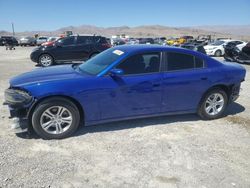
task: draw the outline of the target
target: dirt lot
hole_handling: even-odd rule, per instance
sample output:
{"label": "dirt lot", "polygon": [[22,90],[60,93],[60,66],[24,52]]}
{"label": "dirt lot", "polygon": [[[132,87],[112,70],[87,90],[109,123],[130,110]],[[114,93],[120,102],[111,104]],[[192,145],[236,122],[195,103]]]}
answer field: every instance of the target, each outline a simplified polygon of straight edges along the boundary
{"label": "dirt lot", "polygon": [[[192,188],[196,187],[203,188],[228,187],[250,187],[250,100],[249,96],[250,90],[250,77],[248,74],[246,80],[242,85],[241,96],[238,101],[230,106],[226,117],[212,121],[202,121],[195,115],[187,115],[163,117],[135,120],[81,128],[76,135],[68,139],[47,141],[37,138],[27,138],[25,134],[14,134],[10,128],[12,122],[8,118],[8,110],[6,106],[0,106],[0,187],[130,187],[179,187]],[[14,51],[7,51],[0,46],[0,103],[3,103],[3,92],[8,86],[8,80],[13,76],[36,68],[29,58],[32,48],[18,48]],[[245,65],[246,69],[250,72],[250,65]]]}

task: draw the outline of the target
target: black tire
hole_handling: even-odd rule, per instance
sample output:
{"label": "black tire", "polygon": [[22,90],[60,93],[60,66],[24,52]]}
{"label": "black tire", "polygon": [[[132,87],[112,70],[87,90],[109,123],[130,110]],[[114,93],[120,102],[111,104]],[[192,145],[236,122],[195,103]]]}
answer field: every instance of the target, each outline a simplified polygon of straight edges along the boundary
{"label": "black tire", "polygon": [[215,52],[215,56],[218,57],[222,56],[222,51],[220,50],[216,50]]}
{"label": "black tire", "polygon": [[[40,56],[38,60],[39,65],[41,65],[43,67],[48,67],[53,65],[54,64],[54,60],[52,56],[48,54],[44,54],[40,55]],[[49,58],[50,60],[50,62],[47,62],[47,63],[43,61],[43,58]]]}
{"label": "black tire", "polygon": [[[226,93],[223,89],[217,88],[215,88],[207,92],[201,100],[198,111],[198,115],[203,119],[207,120],[216,119],[222,117],[225,110],[227,106],[228,102],[228,97]],[[210,114],[208,113],[206,109],[210,109],[207,107],[209,106],[207,101],[209,97],[213,96],[213,94],[219,94],[219,96],[223,98],[224,102],[223,106],[221,107],[218,113],[213,115],[211,114],[214,109],[211,109]],[[215,105],[215,108],[219,107]]]}
{"label": "black tire", "polygon": [[[68,137],[74,133],[77,129],[79,127],[80,121],[80,114],[78,109],[74,103],[67,99],[60,97],[52,97],[41,102],[35,109],[32,115],[32,126],[34,130],[41,138],[46,139],[60,139]],[[45,117],[43,116],[42,116],[46,110],[56,108],[56,106],[62,107],[68,110],[71,114],[72,121],[70,125],[64,132],[60,133],[51,133],[47,131],[45,131],[41,124],[41,118]],[[56,129],[56,125],[52,124],[54,125],[50,125],[51,130]],[[62,123],[60,123],[62,128]],[[51,123],[52,119],[50,119]]]}

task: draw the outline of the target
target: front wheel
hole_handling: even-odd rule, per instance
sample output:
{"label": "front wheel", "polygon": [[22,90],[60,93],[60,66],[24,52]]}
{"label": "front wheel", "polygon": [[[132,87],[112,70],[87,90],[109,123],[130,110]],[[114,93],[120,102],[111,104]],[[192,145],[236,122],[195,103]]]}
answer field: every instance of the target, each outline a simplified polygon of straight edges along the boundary
{"label": "front wheel", "polygon": [[216,58],[217,57],[220,57],[222,54],[221,50],[217,50],[215,53]]}
{"label": "front wheel", "polygon": [[220,118],[223,114],[225,110],[228,103],[228,98],[226,93],[221,89],[214,89],[210,91],[209,91],[202,100],[199,109],[198,113],[201,118],[209,120],[209,119],[213,119]]}
{"label": "front wheel", "polygon": [[32,116],[32,125],[34,130],[38,135],[44,139],[61,139],[69,136],[74,132],[75,132],[79,125],[80,121],[80,116],[79,111],[75,104],[68,100],[63,98],[54,98],[48,99],[42,102],[36,107]]}
{"label": "front wheel", "polygon": [[48,54],[43,54],[39,57],[39,61],[38,62],[41,66],[46,67],[53,65],[53,60],[52,56],[51,56]]}

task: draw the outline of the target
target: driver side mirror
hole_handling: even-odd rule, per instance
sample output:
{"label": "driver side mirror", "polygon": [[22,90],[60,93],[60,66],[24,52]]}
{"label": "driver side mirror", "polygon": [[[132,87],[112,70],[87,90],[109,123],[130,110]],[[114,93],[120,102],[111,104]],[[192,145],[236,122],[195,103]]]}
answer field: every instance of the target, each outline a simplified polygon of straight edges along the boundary
{"label": "driver side mirror", "polygon": [[110,71],[110,75],[113,76],[120,76],[124,74],[124,71],[121,69],[111,69]]}

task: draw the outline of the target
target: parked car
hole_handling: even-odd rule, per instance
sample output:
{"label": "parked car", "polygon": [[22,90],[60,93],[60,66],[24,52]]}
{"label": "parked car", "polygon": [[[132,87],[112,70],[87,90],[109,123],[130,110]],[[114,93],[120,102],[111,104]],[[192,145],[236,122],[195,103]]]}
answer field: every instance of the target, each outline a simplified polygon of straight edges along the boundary
{"label": "parked car", "polygon": [[225,51],[224,47],[230,42],[232,42],[236,44],[236,48],[237,47],[241,50],[247,43],[243,41],[238,40],[234,40],[228,39],[226,40],[218,40],[213,43],[209,44],[205,46],[204,47],[206,51],[207,54],[213,56],[220,57],[218,56],[223,56],[225,52]]}
{"label": "parked car", "polygon": [[125,43],[128,45],[134,45],[139,44],[139,40],[138,39],[130,38],[132,39],[127,39],[129,40]]}
{"label": "parked car", "polygon": [[224,47],[224,59],[227,61],[236,61],[236,57],[238,57],[239,53],[240,50],[236,47],[237,43],[236,43],[234,41],[227,43]]}
{"label": "parked car", "polygon": [[140,38],[139,40],[139,44],[154,44],[154,39],[152,38]]}
{"label": "parked car", "polygon": [[203,34],[199,35],[196,39],[195,38],[196,42],[202,43],[204,45],[209,45],[207,44],[212,43],[213,40],[212,37],[213,39],[212,35],[204,35]]}
{"label": "parked car", "polygon": [[54,44],[55,42],[56,41],[62,37],[49,37],[47,41],[47,42],[40,44],[43,46],[50,46]]}
{"label": "parked car", "polygon": [[157,38],[154,38],[154,44],[165,45],[166,43],[166,37],[161,37]]}
{"label": "parked car", "polygon": [[204,54],[206,54],[206,52],[203,46],[204,45],[200,45],[188,43],[186,44],[181,45],[182,48],[184,48],[196,51],[200,52]]}
{"label": "parked car", "polygon": [[19,41],[19,45],[22,46],[28,46],[26,45],[32,46],[36,45],[36,38],[27,36],[28,37],[22,37]]}
{"label": "parked car", "polygon": [[42,66],[46,67],[58,63],[73,61],[82,61],[86,60],[107,49],[111,47],[111,46],[107,41],[105,37],[97,36],[72,36],[68,37],[62,38],[56,41],[53,45],[49,45],[41,46],[37,48],[34,49],[31,54],[30,57],[32,61],[37,63]]}
{"label": "parked car", "polygon": [[239,51],[237,58],[236,56],[236,61],[239,63],[248,63],[249,65],[250,61],[250,42],[248,43],[246,43],[248,44],[244,46],[241,51]]}
{"label": "parked car", "polygon": [[193,36],[183,36],[181,37],[177,40],[178,45],[179,44],[180,45],[185,43],[189,41],[189,40],[193,40],[194,39]]}
{"label": "parked car", "polygon": [[10,86],[5,92],[5,104],[9,105],[11,117],[18,118],[20,124],[15,128],[28,129],[32,129],[44,139],[58,139],[67,137],[74,133],[81,124],[87,126],[101,123],[129,119],[172,114],[198,113],[201,118],[206,119],[213,119],[221,117],[226,109],[228,104],[238,98],[241,84],[245,77],[246,71],[241,65],[220,62],[203,54],[181,48],[175,48],[156,45],[123,45],[106,50],[82,64],[64,65],[35,70],[15,77],[10,80]]}
{"label": "parked car", "polygon": [[219,57],[224,55],[224,45],[228,44],[226,43],[233,41],[231,40],[218,40],[214,42],[204,46],[204,47],[206,51],[207,55]]}
{"label": "parked car", "polygon": [[[246,42],[238,40],[233,40],[230,42],[234,43],[239,50],[243,50],[241,49],[247,45],[247,43]],[[225,45],[224,46],[225,48]]]}
{"label": "parked car", "polygon": [[12,36],[1,36],[0,39],[0,46],[3,46],[7,44],[12,44],[13,46],[17,46],[18,44],[18,42],[16,38]]}
{"label": "parked car", "polygon": [[124,39],[116,38],[118,39],[113,39],[113,43],[112,41],[113,45],[114,46],[122,45],[126,44],[125,40]]}
{"label": "parked car", "polygon": [[172,46],[172,45],[177,44],[178,40],[178,38],[174,38],[172,37],[166,40],[166,44]]}
{"label": "parked car", "polygon": [[48,38],[49,37],[42,36],[40,38],[39,36],[36,40],[36,44],[39,45],[43,44],[43,43],[47,42]]}

